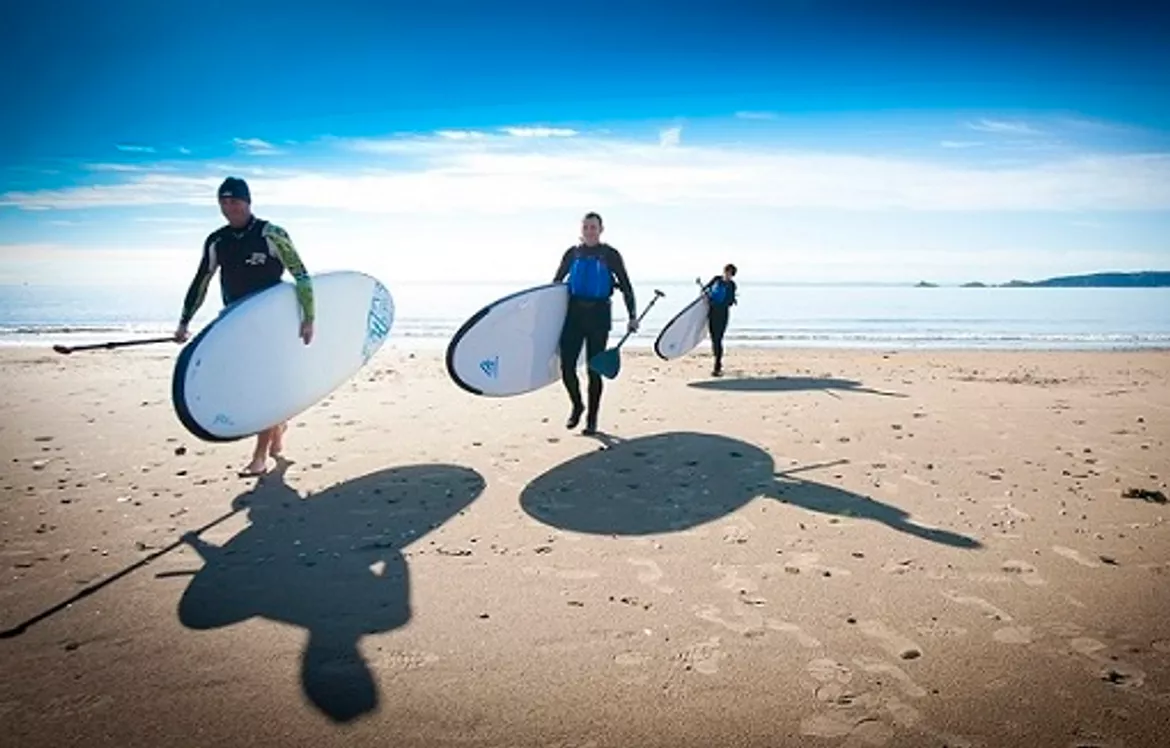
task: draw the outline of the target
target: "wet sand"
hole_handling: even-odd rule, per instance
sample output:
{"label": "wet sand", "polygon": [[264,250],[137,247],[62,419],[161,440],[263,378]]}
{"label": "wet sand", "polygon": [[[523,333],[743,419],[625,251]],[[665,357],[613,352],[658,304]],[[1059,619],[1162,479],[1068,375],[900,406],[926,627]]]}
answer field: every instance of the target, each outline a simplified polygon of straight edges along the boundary
{"label": "wet sand", "polygon": [[728,351],[725,378],[710,380],[707,351],[668,366],[644,352],[626,351],[620,378],[607,384],[599,438],[565,430],[567,403],[559,384],[512,400],[477,399],[448,381],[440,354],[385,351],[353,381],[291,423],[284,461],[262,480],[238,478],[252,445],[202,443],[185,432],[170,408],[169,380],[174,349],[58,355],[35,350],[1,350],[0,511],[0,722],[8,746],[615,746],[1156,746],[1170,729],[1170,407],[1170,353]]}

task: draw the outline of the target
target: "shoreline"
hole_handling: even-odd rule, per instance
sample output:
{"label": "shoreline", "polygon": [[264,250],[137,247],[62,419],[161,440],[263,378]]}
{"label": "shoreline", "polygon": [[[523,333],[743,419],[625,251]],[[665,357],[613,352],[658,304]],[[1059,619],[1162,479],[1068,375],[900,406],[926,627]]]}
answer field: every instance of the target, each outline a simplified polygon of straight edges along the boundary
{"label": "shoreline", "polygon": [[[1099,336],[1036,335],[1030,338],[995,336],[981,338],[968,336],[949,338],[906,336],[899,337],[840,334],[819,336],[797,335],[785,339],[750,337],[730,333],[724,337],[725,350],[729,353],[736,350],[796,353],[834,350],[859,353],[886,351],[906,353],[931,352],[1042,353],[1048,352],[1089,353],[1170,352],[1170,337],[1157,336],[1156,340],[1133,341],[1129,335]],[[133,340],[169,335],[170,329],[129,331],[112,330],[95,333],[42,333],[0,338],[0,351],[41,350],[52,352],[52,345],[81,345],[102,343],[111,340]],[[452,328],[450,336],[390,336],[384,345],[386,349],[402,352],[431,353],[445,350],[457,329]],[[657,331],[651,335],[640,333],[629,337],[622,346],[623,350],[652,352]],[[705,338],[690,355],[710,355],[710,340]],[[616,345],[624,332],[616,329],[610,333],[609,346]]]}

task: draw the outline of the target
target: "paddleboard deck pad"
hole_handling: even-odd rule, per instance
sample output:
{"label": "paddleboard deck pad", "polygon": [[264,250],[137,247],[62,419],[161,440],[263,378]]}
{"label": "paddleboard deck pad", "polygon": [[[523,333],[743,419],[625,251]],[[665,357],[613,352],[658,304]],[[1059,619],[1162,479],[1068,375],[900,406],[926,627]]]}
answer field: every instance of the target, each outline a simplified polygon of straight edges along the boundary
{"label": "paddleboard deck pad", "polygon": [[670,360],[682,357],[699,345],[708,336],[709,301],[704,292],[697,297],[672,318],[661,330],[654,344],[655,353],[664,360]]}
{"label": "paddleboard deck pad", "polygon": [[246,297],[226,308],[183,348],[175,364],[172,381],[172,403],[179,420],[195,436],[208,442],[227,442],[254,435],[301,413],[335,390],[362,368],[383,345],[394,322],[395,306],[389,290],[378,280],[361,272],[339,271],[311,276],[315,309],[314,332],[309,346],[300,338],[300,315],[293,283],[285,282]]}
{"label": "paddleboard deck pad", "polygon": [[446,351],[446,365],[449,376],[462,389],[476,395],[491,397],[507,397],[527,393],[547,386],[560,378],[559,340],[568,306],[569,292],[566,283],[552,283],[531,288],[506,296],[482,308],[468,319],[453,336]]}

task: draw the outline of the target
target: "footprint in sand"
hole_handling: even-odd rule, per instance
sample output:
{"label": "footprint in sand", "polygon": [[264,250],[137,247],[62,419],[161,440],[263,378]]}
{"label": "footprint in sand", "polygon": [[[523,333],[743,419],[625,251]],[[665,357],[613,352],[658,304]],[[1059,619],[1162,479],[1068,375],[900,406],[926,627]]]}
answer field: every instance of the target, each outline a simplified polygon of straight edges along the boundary
{"label": "footprint in sand", "polygon": [[1040,576],[1036,567],[1024,560],[1006,560],[1001,566],[1001,573],[991,572],[973,572],[966,575],[968,579],[975,582],[1009,584],[1014,579],[1018,579],[1028,586],[1037,587],[1046,585],[1047,581]]}
{"label": "footprint in sand", "polygon": [[1006,627],[998,629],[993,633],[993,639],[999,643],[1021,645],[1032,644],[1043,636],[1034,630],[1032,626],[1021,626],[1019,627]]}
{"label": "footprint in sand", "polygon": [[820,554],[811,552],[794,553],[783,565],[778,567],[774,564],[764,564],[760,566],[761,570],[768,572],[782,572],[791,574],[810,573],[826,577],[837,576],[850,576],[851,572],[847,569],[824,565],[820,563]]}
{"label": "footprint in sand", "polygon": [[718,672],[719,664],[727,655],[719,649],[722,638],[715,636],[705,641],[694,644],[675,657],[682,661],[685,669],[689,671],[693,670],[704,675],[713,675]]}
{"label": "footprint in sand", "polygon": [[652,560],[646,559],[636,559],[632,558],[627,560],[630,564],[642,568],[637,574],[638,581],[659,592],[666,594],[672,594],[675,590],[673,587],[659,584],[659,581],[665,576],[658,563]]}
{"label": "footprint in sand", "polygon": [[919,486],[928,488],[932,486],[931,482],[916,476],[905,472],[901,477],[901,479]]}
{"label": "footprint in sand", "polygon": [[897,666],[875,657],[862,655],[854,658],[853,662],[864,671],[871,674],[888,675],[895,679],[899,684],[906,696],[913,698],[921,698],[927,695],[927,691],[913,681],[905,671]]}
{"label": "footprint in sand", "polygon": [[1086,557],[1076,550],[1067,547],[1056,545],[1058,546],[1052,546],[1052,550],[1057,554],[1076,563],[1088,568],[1096,568],[1101,567],[1099,563]]}
{"label": "footprint in sand", "polygon": [[1136,666],[1104,654],[1108,647],[1105,643],[1090,637],[1078,637],[1070,640],[1069,645],[1073,652],[1087,660],[1090,670],[1102,680],[1120,688],[1135,689],[1145,685],[1146,673]]}
{"label": "footprint in sand", "polygon": [[427,652],[391,651],[389,652],[382,652],[377,655],[377,662],[380,669],[404,671],[410,671],[420,669],[439,661],[439,655]]}
{"label": "footprint in sand", "polygon": [[912,660],[920,658],[923,654],[921,649],[916,643],[885,625],[883,622],[875,620],[867,620],[858,622],[858,629],[867,636],[875,640],[888,653],[892,656],[904,660]]}
{"label": "footprint in sand", "polygon": [[726,567],[721,564],[716,564],[713,568],[714,571],[723,575],[723,578],[717,583],[720,588],[748,594],[756,592],[759,587],[757,582],[749,576],[745,576],[740,573],[740,567],[732,566]]}
{"label": "footprint in sand", "polygon": [[850,684],[853,679],[852,670],[844,664],[829,658],[819,658],[809,662],[806,666],[806,670],[813,679],[822,684],[834,682],[844,685]]}
{"label": "footprint in sand", "polygon": [[798,643],[807,648],[818,648],[823,646],[821,641],[806,632],[796,624],[776,619],[767,619],[765,626],[772,630],[790,634],[797,638]]}
{"label": "footprint in sand", "polygon": [[884,746],[894,738],[893,728],[871,715],[848,716],[843,714],[826,713],[813,715],[801,721],[801,734],[809,737],[830,738],[849,738],[849,745],[859,744],[873,746]]}
{"label": "footprint in sand", "polygon": [[976,596],[965,595],[952,591],[946,591],[941,593],[945,598],[961,605],[975,607],[983,611],[984,615],[994,620],[1006,622],[1010,622],[1014,620],[1011,615],[995,606],[986,600]]}
{"label": "footprint in sand", "polygon": [[[805,670],[815,682],[815,698],[829,710],[806,716],[801,722],[801,734],[805,736],[832,739],[846,739],[846,746],[870,745],[882,746],[894,739],[898,728],[913,730],[931,737],[948,746],[973,748],[974,742],[961,737],[935,731],[923,723],[921,712],[895,696],[885,696],[873,690],[855,690],[855,675],[848,666],[830,658],[819,658],[808,663]],[[892,675],[909,698],[920,698],[926,695],[926,690],[917,685],[900,668],[877,658],[862,656],[853,661],[867,672],[878,675]]]}
{"label": "footprint in sand", "polygon": [[615,656],[615,663],[624,667],[640,667],[646,665],[650,660],[650,656],[644,653],[638,652],[622,652]]}
{"label": "footprint in sand", "polygon": [[735,611],[741,621],[730,621],[723,617],[719,608],[712,605],[705,605],[695,609],[695,615],[702,620],[719,625],[731,632],[743,636],[752,636],[764,633],[764,620],[762,615],[750,610],[741,610]]}

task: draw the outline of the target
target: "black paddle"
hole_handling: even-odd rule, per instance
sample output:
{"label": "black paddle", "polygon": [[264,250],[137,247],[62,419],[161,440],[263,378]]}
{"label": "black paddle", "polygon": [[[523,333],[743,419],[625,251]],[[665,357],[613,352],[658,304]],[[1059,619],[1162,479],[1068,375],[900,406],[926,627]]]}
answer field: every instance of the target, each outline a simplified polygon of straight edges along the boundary
{"label": "black paddle", "polygon": [[[626,333],[613,348],[608,349],[594,356],[589,362],[589,367],[606,378],[612,379],[616,377],[620,369],[620,358],[619,349],[632,333],[627,329]],[[654,296],[637,320],[640,326],[641,321],[655,304],[657,300],[665,295],[662,291],[655,289]]]}
{"label": "black paddle", "polygon": [[105,342],[101,343],[72,346],[67,346],[58,344],[53,346],[53,350],[59,353],[67,355],[77,351],[81,351],[99,349],[113,349],[123,347],[154,344],[166,342],[175,342],[175,338],[171,336],[169,337]]}

